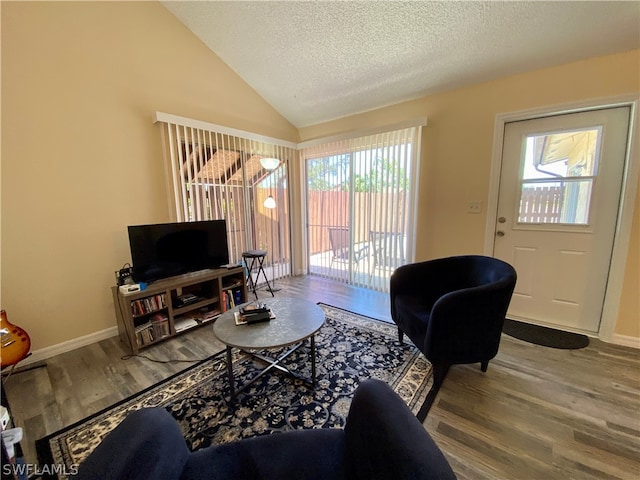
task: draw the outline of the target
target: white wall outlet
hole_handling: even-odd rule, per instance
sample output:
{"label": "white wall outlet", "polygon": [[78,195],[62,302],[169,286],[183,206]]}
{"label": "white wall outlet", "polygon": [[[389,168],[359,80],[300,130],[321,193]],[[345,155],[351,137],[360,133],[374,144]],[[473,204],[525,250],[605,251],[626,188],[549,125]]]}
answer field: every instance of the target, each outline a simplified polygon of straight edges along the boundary
{"label": "white wall outlet", "polygon": [[470,213],[477,214],[481,213],[482,209],[482,202],[480,201],[470,201],[468,204],[468,208],[467,212]]}

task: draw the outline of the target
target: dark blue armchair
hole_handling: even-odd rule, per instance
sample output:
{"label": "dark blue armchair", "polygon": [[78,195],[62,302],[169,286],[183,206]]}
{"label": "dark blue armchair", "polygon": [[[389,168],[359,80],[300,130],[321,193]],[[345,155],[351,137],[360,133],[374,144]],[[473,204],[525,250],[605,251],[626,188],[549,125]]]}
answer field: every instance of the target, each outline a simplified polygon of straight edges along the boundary
{"label": "dark blue armchair", "polygon": [[498,352],[504,320],[515,287],[517,276],[513,267],[504,261],[486,256],[471,255],[443,258],[401,266],[395,270],[390,279],[390,303],[392,320],[397,324],[400,342],[407,335],[434,366],[434,383],[439,387],[450,365],[480,362],[482,371],[486,371],[489,362]]}
{"label": "dark blue armchair", "polygon": [[145,479],[172,480],[218,479],[223,480],[267,480],[271,479],[322,480],[403,480],[456,479],[446,459],[422,425],[393,390],[382,381],[370,379],[360,384],[355,392],[344,429],[319,429],[297,430],[250,438],[230,443],[209,447],[192,453],[188,450],[178,425],[166,410],[158,408],[134,411],[117,427],[113,430],[79,467],[77,480],[141,480]]}

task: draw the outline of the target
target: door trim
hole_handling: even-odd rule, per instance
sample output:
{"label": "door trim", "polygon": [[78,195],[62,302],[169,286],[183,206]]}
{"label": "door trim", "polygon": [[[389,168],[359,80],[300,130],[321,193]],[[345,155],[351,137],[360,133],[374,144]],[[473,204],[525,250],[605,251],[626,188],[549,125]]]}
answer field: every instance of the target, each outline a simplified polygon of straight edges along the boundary
{"label": "door trim", "polygon": [[638,93],[595,99],[579,102],[497,114],[495,118],[492,158],[490,176],[484,246],[484,254],[493,256],[497,216],[499,185],[500,181],[505,124],[511,122],[586,111],[624,106],[630,107],[631,113],[623,178],[622,193],[614,238],[611,261],[598,337],[605,342],[616,343],[615,327],[618,315],[631,232],[640,167],[637,131],[637,111],[640,98]]}

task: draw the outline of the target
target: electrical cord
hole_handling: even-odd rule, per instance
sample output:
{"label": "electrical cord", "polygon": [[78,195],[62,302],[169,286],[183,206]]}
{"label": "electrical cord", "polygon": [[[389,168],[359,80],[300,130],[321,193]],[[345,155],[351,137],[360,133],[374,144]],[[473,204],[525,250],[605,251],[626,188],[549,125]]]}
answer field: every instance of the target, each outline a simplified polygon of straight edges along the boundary
{"label": "electrical cord", "polygon": [[121,356],[121,360],[128,360],[134,357],[142,358],[152,362],[164,364],[173,363],[185,362],[186,363],[194,363],[206,360],[206,359],[183,360],[177,359],[172,359],[164,360],[156,359],[149,357],[145,355],[137,354],[131,354],[127,355]]}
{"label": "electrical cord", "polygon": [[222,355],[226,352],[222,350],[206,358],[202,359],[171,359],[163,360],[152,358],[146,355],[138,354],[130,354],[122,356],[120,360],[128,360],[134,357],[142,358],[152,362],[164,364],[175,363],[192,363],[203,362],[208,360],[212,360],[217,357]]}

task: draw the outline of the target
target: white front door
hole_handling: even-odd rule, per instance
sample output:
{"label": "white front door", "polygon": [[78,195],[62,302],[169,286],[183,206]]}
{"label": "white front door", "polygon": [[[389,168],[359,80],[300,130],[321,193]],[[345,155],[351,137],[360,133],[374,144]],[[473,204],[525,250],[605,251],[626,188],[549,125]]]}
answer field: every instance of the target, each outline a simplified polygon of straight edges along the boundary
{"label": "white front door", "polygon": [[624,106],[513,122],[505,124],[494,249],[494,255],[512,264],[518,273],[518,280],[509,311],[510,318],[577,331],[596,333],[599,328],[607,282],[620,201],[629,127],[630,107]]}

